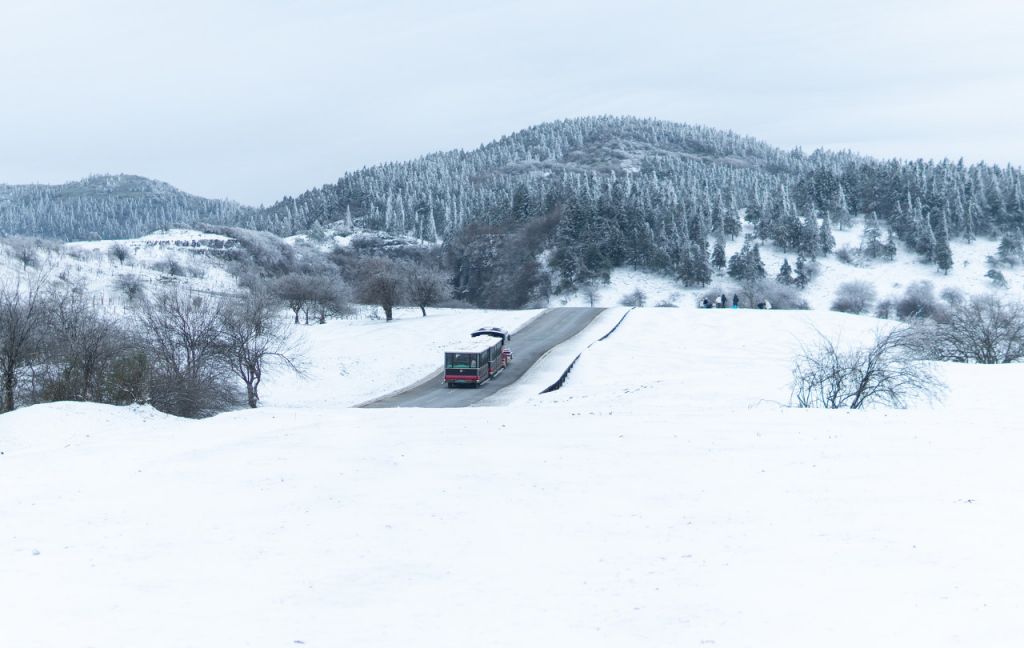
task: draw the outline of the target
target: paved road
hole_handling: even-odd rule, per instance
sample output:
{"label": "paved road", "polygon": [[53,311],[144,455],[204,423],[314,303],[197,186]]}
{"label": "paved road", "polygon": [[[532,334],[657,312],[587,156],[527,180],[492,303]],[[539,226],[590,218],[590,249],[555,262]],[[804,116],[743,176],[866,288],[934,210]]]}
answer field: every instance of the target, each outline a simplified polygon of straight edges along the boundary
{"label": "paved road", "polygon": [[599,308],[555,308],[547,311],[512,336],[511,347],[514,353],[513,360],[509,367],[497,376],[478,387],[465,387],[447,388],[443,382],[442,369],[425,382],[401,392],[367,403],[363,407],[381,408],[386,407],[465,407],[479,402],[519,379],[548,350],[582,331],[603,309]]}

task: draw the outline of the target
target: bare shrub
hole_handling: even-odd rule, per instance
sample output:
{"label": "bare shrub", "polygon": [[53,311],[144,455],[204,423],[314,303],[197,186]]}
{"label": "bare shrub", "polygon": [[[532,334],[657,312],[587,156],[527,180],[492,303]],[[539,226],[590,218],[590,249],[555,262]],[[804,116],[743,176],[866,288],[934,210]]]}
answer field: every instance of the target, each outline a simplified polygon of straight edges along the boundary
{"label": "bare shrub", "polygon": [[42,361],[36,369],[34,380],[37,386],[36,399],[46,401],[73,400],[125,404],[134,400],[120,400],[120,390],[114,388],[113,377],[116,368],[131,346],[127,333],[112,320],[102,314],[92,305],[83,291],[72,288],[52,292],[50,300],[49,314],[42,333],[45,341],[42,353]]}
{"label": "bare shrub", "polygon": [[917,343],[928,357],[939,360],[985,364],[995,364],[1015,362],[1024,358],[1024,304],[1002,300],[994,295],[979,295],[954,305],[941,320],[922,324],[918,327]]}
{"label": "bare shrub", "polygon": [[869,311],[876,299],[876,292],[873,285],[865,281],[853,281],[840,284],[837,289],[835,298],[830,310],[846,313],[861,314]]}
{"label": "bare shrub", "polygon": [[876,333],[874,342],[870,346],[845,350],[821,334],[816,344],[802,348],[794,363],[791,402],[802,408],[859,409],[873,405],[902,408],[915,398],[936,399],[942,395],[944,386],[928,365],[917,359],[909,332],[905,329]]}
{"label": "bare shrub", "polygon": [[122,293],[129,303],[134,303],[145,297],[145,287],[141,277],[135,274],[129,274],[125,273],[118,276],[115,280],[114,285],[115,289]]}
{"label": "bare shrub", "polygon": [[641,289],[638,288],[620,298],[620,305],[631,307],[644,307],[647,301],[647,294]]}
{"label": "bare shrub", "polygon": [[188,274],[185,267],[180,261],[173,257],[166,257],[168,258],[152,263],[151,268],[159,272],[175,277],[184,277]]}
{"label": "bare shrub", "polygon": [[11,256],[22,264],[22,268],[34,267],[39,264],[39,258],[36,243],[30,238],[18,236],[9,238],[4,240],[4,244],[9,248]]}
{"label": "bare shrub", "polygon": [[131,259],[132,255],[130,248],[126,245],[122,243],[113,243],[108,250],[108,254],[111,259],[118,262],[122,267],[125,262]]}

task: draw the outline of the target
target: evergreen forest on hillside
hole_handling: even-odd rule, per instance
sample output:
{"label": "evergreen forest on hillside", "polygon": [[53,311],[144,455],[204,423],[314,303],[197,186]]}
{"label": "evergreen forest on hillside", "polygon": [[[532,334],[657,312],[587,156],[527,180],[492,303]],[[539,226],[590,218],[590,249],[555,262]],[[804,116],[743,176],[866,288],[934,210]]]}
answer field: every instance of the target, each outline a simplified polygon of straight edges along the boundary
{"label": "evergreen forest on hillside", "polygon": [[[55,197],[53,188],[0,188],[0,232],[29,233],[64,238],[130,236],[173,224],[212,223],[269,231],[278,234],[319,233],[336,221],[443,245],[443,259],[459,297],[486,306],[517,306],[528,302],[551,283],[542,273],[551,269],[563,289],[607,277],[611,269],[625,265],[665,273],[689,285],[706,285],[714,270],[755,258],[758,244],[769,242],[805,261],[832,252],[832,229],[848,227],[855,214],[868,217],[869,247],[882,257],[896,237],[918,253],[923,261],[947,270],[953,264],[948,244],[952,238],[1001,237],[1008,256],[1020,256],[1024,214],[1024,179],[1019,168],[949,161],[883,161],[847,152],[780,150],[755,139],[704,127],[628,117],[592,117],[553,122],[532,127],[471,151],[436,153],[413,161],[380,165],[346,174],[336,182],[258,209],[196,198],[170,190]],[[725,260],[724,242],[741,234],[744,220],[755,233],[739,259]]]}

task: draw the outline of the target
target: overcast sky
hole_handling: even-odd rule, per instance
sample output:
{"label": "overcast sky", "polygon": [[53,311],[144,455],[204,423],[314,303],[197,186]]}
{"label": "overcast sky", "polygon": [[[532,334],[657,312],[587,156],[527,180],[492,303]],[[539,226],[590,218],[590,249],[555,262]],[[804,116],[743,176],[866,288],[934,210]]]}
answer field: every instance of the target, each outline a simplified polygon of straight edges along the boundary
{"label": "overcast sky", "polygon": [[539,122],[580,115],[627,114],[726,128],[786,148],[847,148],[877,156],[957,158],[1024,165],[1024,3],[1018,0],[924,1],[725,0],[717,2],[634,0],[467,1],[187,0],[0,0],[0,183],[63,182],[95,173],[131,173],[161,179],[194,194],[268,204],[372,163],[413,158],[439,149],[470,148]]}

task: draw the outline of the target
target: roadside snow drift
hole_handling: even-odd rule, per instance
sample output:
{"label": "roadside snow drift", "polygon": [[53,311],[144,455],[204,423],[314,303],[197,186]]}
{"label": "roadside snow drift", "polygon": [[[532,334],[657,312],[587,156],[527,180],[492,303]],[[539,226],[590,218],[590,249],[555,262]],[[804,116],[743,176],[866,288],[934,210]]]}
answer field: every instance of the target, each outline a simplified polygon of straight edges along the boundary
{"label": "roadside snow drift", "polygon": [[[181,421],[147,409],[64,403],[28,408],[0,417],[0,605],[4,646],[817,646],[1013,646],[1024,633],[1023,545],[1024,449],[1011,390],[1024,379],[1023,367],[941,367],[951,392],[945,404],[902,411],[829,412],[784,408],[795,333],[811,325],[826,333],[868,337],[878,321],[833,314],[636,309],[612,337],[587,349],[563,390],[502,406],[444,410],[371,410],[288,407],[231,413],[202,421]],[[384,339],[366,335],[367,348]]]}

